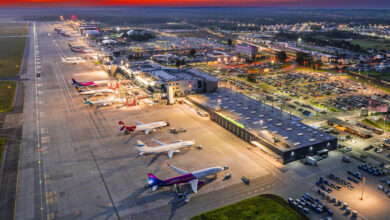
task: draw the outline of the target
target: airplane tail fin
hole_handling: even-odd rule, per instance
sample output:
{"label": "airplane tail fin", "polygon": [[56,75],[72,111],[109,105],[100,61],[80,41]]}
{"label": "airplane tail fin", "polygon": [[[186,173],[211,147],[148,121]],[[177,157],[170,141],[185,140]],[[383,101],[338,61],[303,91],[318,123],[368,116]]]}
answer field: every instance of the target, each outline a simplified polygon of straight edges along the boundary
{"label": "airplane tail fin", "polygon": [[78,93],[83,92],[85,91],[81,90],[76,84],[76,90]]}
{"label": "airplane tail fin", "polygon": [[72,80],[72,85],[77,85],[78,83],[73,77]]}
{"label": "airplane tail fin", "polygon": [[92,105],[92,101],[91,103],[87,98],[84,98],[84,104],[88,104]]}
{"label": "airplane tail fin", "polygon": [[163,183],[163,181],[157,178],[154,174],[150,173],[148,175],[149,181],[149,185],[152,186],[156,185],[160,183]]}

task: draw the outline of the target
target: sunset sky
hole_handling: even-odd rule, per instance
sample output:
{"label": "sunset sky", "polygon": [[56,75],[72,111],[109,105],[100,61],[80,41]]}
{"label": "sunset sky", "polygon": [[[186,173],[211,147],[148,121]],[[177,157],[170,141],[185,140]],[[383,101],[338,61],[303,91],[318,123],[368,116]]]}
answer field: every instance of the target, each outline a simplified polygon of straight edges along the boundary
{"label": "sunset sky", "polygon": [[134,6],[238,6],[245,7],[249,6],[270,7],[332,7],[341,8],[345,7],[350,8],[390,8],[390,0],[369,0],[371,1],[363,0],[240,0],[166,0],[0,0],[0,6],[115,6],[119,5]]}

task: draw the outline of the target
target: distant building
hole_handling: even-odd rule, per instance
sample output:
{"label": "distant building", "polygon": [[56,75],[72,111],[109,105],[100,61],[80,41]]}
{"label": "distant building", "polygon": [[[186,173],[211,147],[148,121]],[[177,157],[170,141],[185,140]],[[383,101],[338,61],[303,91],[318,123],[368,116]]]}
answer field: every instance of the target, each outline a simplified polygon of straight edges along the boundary
{"label": "distant building", "polygon": [[196,69],[191,69],[169,68],[158,64],[154,62],[134,62],[130,64],[129,69],[122,67],[121,66],[122,72],[137,80],[140,84],[153,89],[155,88],[160,89],[164,88],[167,92],[169,87],[173,87],[171,88],[176,96],[183,96],[190,93],[197,93],[210,92],[215,91],[218,87],[218,83],[220,80],[201,71]]}
{"label": "distant building", "polygon": [[95,26],[87,25],[80,25],[82,26],[78,26],[78,30],[80,34],[85,35],[87,31],[94,31],[89,33],[95,33],[99,32],[100,35],[100,33],[99,29]]}
{"label": "distant building", "polygon": [[251,57],[254,57],[258,52],[258,47],[247,44],[237,44],[235,48],[235,52],[237,52],[237,53]]}

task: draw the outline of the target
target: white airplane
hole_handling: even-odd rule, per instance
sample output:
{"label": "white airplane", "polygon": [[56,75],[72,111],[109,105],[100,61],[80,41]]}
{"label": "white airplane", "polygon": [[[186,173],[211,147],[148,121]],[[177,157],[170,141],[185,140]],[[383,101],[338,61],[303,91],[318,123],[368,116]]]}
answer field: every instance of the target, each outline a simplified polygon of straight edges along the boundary
{"label": "white airplane", "polygon": [[161,121],[144,124],[140,122],[136,121],[135,122],[139,125],[135,126],[127,126],[121,121],[119,121],[118,125],[121,125],[117,128],[123,133],[127,131],[127,132],[140,131],[144,131],[146,135],[147,134],[151,133],[156,131],[156,128],[160,128],[162,127],[169,126],[169,122],[165,122]]}
{"label": "white airplane", "polygon": [[173,143],[167,144],[164,143],[156,140],[152,138],[152,140],[160,145],[161,146],[155,147],[149,147],[143,143],[144,142],[138,140],[137,143],[138,147],[135,148],[140,152],[140,155],[143,155],[145,153],[162,153],[167,152],[168,154],[168,158],[172,158],[174,152],[175,153],[179,153],[181,148],[190,147],[194,145],[196,141],[178,141]]}
{"label": "white airplane", "polygon": [[119,102],[123,102],[122,100],[114,97],[106,100],[103,100],[91,101],[86,98],[84,98],[84,104],[88,104],[92,106],[92,105],[109,106],[115,103]]}
{"label": "white airplane", "polygon": [[67,63],[72,63],[74,64],[83,63],[86,61],[80,57],[72,57],[66,58],[62,57],[62,62]]}
{"label": "white airplane", "polygon": [[88,88],[87,87],[88,91],[84,91],[82,90],[77,86],[76,85],[76,89],[78,93],[78,94],[83,95],[92,95],[97,96],[102,95],[106,93],[115,93],[115,91],[111,89],[104,89],[96,90],[92,90]]}

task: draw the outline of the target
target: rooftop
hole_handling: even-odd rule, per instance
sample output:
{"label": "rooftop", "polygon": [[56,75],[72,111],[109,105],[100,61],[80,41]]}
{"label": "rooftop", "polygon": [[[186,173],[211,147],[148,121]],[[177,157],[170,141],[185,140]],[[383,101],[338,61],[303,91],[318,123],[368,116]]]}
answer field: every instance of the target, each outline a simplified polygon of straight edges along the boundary
{"label": "rooftop", "polygon": [[218,109],[218,105],[220,109],[218,113],[229,120],[232,120],[240,126],[242,126],[253,134],[266,139],[269,143],[274,143],[279,150],[283,151],[287,151],[316,144],[335,139],[335,137],[300,122],[302,119],[284,112],[278,109],[251,98],[242,94],[229,89],[220,88],[218,92],[192,95],[191,94],[190,98],[212,109]]}

